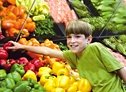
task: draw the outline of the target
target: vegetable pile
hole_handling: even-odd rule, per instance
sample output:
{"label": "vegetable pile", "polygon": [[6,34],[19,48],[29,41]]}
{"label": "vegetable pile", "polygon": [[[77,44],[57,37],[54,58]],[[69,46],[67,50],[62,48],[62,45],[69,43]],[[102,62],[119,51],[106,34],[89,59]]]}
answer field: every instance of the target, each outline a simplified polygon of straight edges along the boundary
{"label": "vegetable pile", "polygon": [[[2,48],[8,44],[10,45],[11,44],[7,43],[6,42],[1,49],[1,55],[3,54],[4,57],[1,57],[0,60],[0,91],[4,92],[3,90],[11,92],[24,92],[22,91],[29,92],[55,92],[59,91],[66,92],[75,92],[79,91],[86,92],[90,92],[91,90],[91,86],[87,79],[81,78],[80,79],[78,73],[71,69],[69,65],[64,62],[64,60],[57,58],[52,58],[48,56],[36,54],[35,53],[27,52],[28,55],[31,56],[31,60],[26,57],[21,57],[17,59],[9,58],[9,52],[12,51],[7,49]],[[37,45],[35,44],[36,42],[38,46],[46,46],[50,48],[60,50],[59,46],[52,41],[48,39],[47,39],[43,42],[39,42],[34,38],[27,40],[25,38],[22,38],[18,41],[22,44],[33,45]],[[22,39],[24,40],[25,39],[25,43],[21,43]],[[30,40],[31,42],[31,44],[27,44]]]}
{"label": "vegetable pile", "polygon": [[21,29],[22,31],[22,33],[21,33],[23,37],[28,37],[31,32],[35,32],[34,31],[36,27],[35,22],[34,23],[30,17],[27,18],[26,23],[25,23],[23,28],[22,29],[23,24],[25,21],[27,15],[25,11],[24,7],[21,6],[9,5],[7,7],[1,6],[0,17],[1,15],[1,25],[3,33],[5,33],[6,36],[9,37],[7,36],[12,37],[14,37],[18,34]]}
{"label": "vegetable pile", "polygon": [[[38,54],[28,51],[22,50],[21,55],[17,57],[16,52],[15,50],[9,50],[8,47],[12,45],[11,43],[7,42],[1,46],[0,51],[0,92],[75,92],[79,91],[84,92],[90,92],[91,90],[91,86],[88,80],[83,78],[79,78],[78,73],[70,68],[70,66],[64,62],[64,60],[58,58],[54,58],[47,56]],[[18,42],[21,44],[32,46],[46,46],[53,49],[61,50],[60,47],[51,40],[47,39],[43,40],[43,42],[38,41],[34,36],[40,37],[45,38],[45,36],[49,36],[50,37],[55,35],[54,29],[53,26],[54,21],[53,20],[49,14],[51,12],[47,2],[43,0],[31,0],[3,0],[1,1],[0,2],[0,13],[1,23],[2,33],[0,33],[6,37],[10,37],[15,38],[20,34],[20,38],[19,36],[17,43]],[[64,15],[64,20],[59,22],[61,22],[67,24],[71,19],[70,17],[65,21],[65,17]],[[68,10],[70,13],[69,17],[74,11]],[[63,44],[60,43],[60,44],[63,50],[64,49]],[[11,52],[15,54],[15,56],[11,55],[10,56]],[[32,34],[35,35],[31,37]],[[67,16],[69,13],[65,15]],[[26,56],[23,55],[25,54]]]}
{"label": "vegetable pile", "polygon": [[87,3],[87,7],[85,3],[80,2],[84,0],[71,0],[70,2],[75,10],[80,19],[81,19],[88,22],[93,25],[94,31],[98,32],[97,31],[99,30],[100,32],[104,27],[105,25],[105,29],[113,32],[120,33],[125,32],[126,28],[125,23],[126,23],[125,18],[126,18],[126,14],[125,11],[126,7],[124,3],[124,0],[120,1],[121,0],[101,0],[103,1],[97,0],[90,0],[93,5],[96,9],[98,13],[96,17],[93,11],[92,12],[92,7],[89,7],[92,5],[88,4]]}

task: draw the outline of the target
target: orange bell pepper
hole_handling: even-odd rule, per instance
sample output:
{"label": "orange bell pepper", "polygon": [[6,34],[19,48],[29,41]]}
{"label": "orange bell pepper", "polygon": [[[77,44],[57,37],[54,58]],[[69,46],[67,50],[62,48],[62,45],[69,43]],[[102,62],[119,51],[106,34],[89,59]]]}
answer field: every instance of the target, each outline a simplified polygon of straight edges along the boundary
{"label": "orange bell pepper", "polygon": [[20,36],[24,37],[28,37],[30,34],[28,30],[27,29],[22,29],[21,31],[23,32],[21,33],[22,35]]}
{"label": "orange bell pepper", "polygon": [[16,36],[16,34],[17,36],[19,32],[20,31],[14,28],[9,28],[7,31],[9,36],[12,37]]}

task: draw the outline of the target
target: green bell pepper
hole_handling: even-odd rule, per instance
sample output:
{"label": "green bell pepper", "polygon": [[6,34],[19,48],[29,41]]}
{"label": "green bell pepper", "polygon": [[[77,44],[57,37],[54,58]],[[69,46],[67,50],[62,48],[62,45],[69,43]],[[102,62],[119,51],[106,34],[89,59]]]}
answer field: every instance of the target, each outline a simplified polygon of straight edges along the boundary
{"label": "green bell pepper", "polygon": [[29,82],[27,81],[21,81],[17,82],[17,83],[14,89],[14,92],[30,92],[31,88],[29,85]]}
{"label": "green bell pepper", "polygon": [[[5,79],[1,81],[0,82],[0,88],[6,87],[6,84]],[[0,92],[1,92],[1,91],[0,90]]]}
{"label": "green bell pepper", "polygon": [[[45,88],[40,85],[39,83],[34,84],[34,90],[36,90],[35,92],[46,92]],[[38,91],[37,91],[38,90]],[[33,92],[34,92],[34,91]]]}
{"label": "green bell pepper", "polygon": [[36,89],[32,88],[30,92],[47,92],[43,89],[39,90],[41,89]]}
{"label": "green bell pepper", "polygon": [[16,71],[12,72],[7,74],[7,78],[12,78],[15,82],[16,84],[17,82],[22,80],[21,75]]}
{"label": "green bell pepper", "polygon": [[12,89],[15,87],[15,81],[11,78],[6,78],[5,80],[6,86],[7,88]]}
{"label": "green bell pepper", "polygon": [[5,88],[7,87],[2,87],[1,89],[0,87],[0,92],[14,92],[10,89]]}
{"label": "green bell pepper", "polygon": [[29,81],[30,85],[32,88],[30,92],[47,92],[45,90],[39,83],[32,79],[28,79],[27,81]]}
{"label": "green bell pepper", "polygon": [[12,71],[10,72],[17,71],[22,77],[24,75],[25,71],[23,66],[19,64],[15,63],[16,64],[13,64],[10,71]]}
{"label": "green bell pepper", "polygon": [[0,69],[0,80],[6,79],[5,78],[7,74],[5,70],[4,69]]}

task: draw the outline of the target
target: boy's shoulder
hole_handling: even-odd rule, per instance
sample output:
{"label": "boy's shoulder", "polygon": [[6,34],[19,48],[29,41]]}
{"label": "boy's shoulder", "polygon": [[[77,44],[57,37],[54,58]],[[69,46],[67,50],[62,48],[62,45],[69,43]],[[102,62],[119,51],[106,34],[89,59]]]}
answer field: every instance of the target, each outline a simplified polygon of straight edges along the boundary
{"label": "boy's shoulder", "polygon": [[90,46],[101,46],[102,45],[103,47],[103,44],[99,42],[94,42],[89,45]]}
{"label": "boy's shoulder", "polygon": [[90,43],[87,47],[87,50],[94,51],[96,52],[97,51],[105,49],[105,47],[102,43],[98,42],[92,42],[94,43]]}
{"label": "boy's shoulder", "polygon": [[97,42],[92,42],[94,43],[90,43],[88,46],[88,48],[98,48],[96,49],[100,48],[98,49],[103,48],[107,47],[102,44],[103,43]]}

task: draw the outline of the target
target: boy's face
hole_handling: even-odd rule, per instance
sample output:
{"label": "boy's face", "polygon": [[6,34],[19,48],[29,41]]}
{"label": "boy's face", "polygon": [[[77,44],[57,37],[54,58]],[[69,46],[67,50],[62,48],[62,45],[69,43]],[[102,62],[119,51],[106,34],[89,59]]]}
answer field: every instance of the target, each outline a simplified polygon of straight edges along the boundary
{"label": "boy's face", "polygon": [[91,42],[92,38],[93,37],[88,36],[90,37],[85,38],[85,35],[81,34],[71,34],[67,36],[67,45],[72,52],[78,54],[80,54],[84,49],[87,45],[87,44]]}

